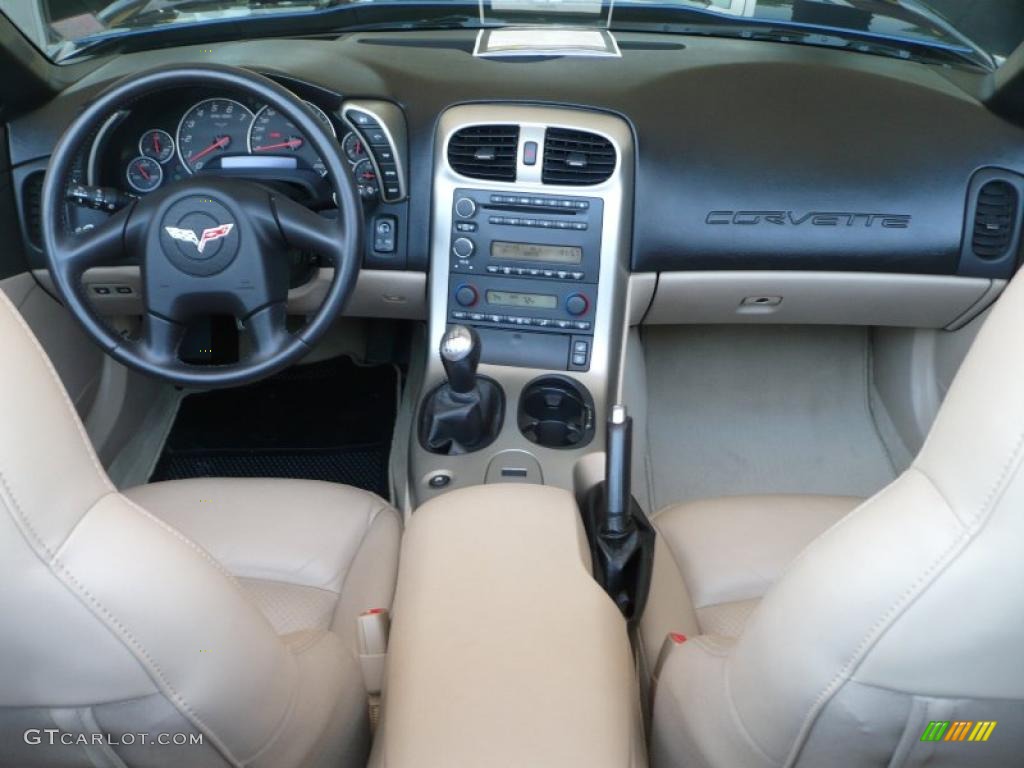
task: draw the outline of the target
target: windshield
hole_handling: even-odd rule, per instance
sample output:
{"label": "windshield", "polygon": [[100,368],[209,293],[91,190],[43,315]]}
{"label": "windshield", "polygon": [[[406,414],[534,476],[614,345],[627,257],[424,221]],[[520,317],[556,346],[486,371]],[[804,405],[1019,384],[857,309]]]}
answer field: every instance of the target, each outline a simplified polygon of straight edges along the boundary
{"label": "windshield", "polygon": [[[986,68],[994,67],[1024,39],[1024,3],[1014,0],[697,0],[613,0],[611,29],[644,29],[691,34],[737,35],[819,45],[847,45],[851,39],[861,42],[860,49],[912,58],[929,48]],[[311,31],[326,32],[355,28],[475,27],[485,19],[500,18],[503,10],[514,9],[515,22],[571,24],[574,16],[588,22],[603,0],[480,0],[489,13],[484,13],[475,0],[249,0],[0,0],[0,8],[44,54],[57,61],[66,60],[99,41],[122,36],[200,25],[233,24],[237,35],[243,23],[284,17],[307,24]],[[368,11],[387,11],[385,16],[368,15]],[[884,46],[878,50],[863,47],[872,43]],[[270,34],[254,28],[252,35]]]}

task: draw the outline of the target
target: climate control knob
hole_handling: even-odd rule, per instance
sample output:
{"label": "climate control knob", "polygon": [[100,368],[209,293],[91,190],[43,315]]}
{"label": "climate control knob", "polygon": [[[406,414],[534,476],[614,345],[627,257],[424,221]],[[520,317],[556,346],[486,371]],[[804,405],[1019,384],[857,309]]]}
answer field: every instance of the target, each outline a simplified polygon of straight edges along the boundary
{"label": "climate control knob", "polygon": [[589,308],[589,302],[585,296],[581,294],[574,294],[567,297],[565,304],[566,310],[570,315],[577,316],[585,314]]}
{"label": "climate control knob", "polygon": [[479,295],[477,291],[473,286],[466,284],[461,284],[456,289],[454,297],[456,301],[460,306],[467,307],[471,307],[475,305],[479,299]]}
{"label": "climate control knob", "polygon": [[476,203],[471,199],[467,197],[460,197],[455,204],[455,211],[458,216],[466,219],[471,218],[475,215],[477,208]]}
{"label": "climate control knob", "polygon": [[468,238],[460,237],[455,240],[452,245],[452,250],[455,256],[459,258],[466,259],[470,258],[474,252],[475,248],[473,241]]}

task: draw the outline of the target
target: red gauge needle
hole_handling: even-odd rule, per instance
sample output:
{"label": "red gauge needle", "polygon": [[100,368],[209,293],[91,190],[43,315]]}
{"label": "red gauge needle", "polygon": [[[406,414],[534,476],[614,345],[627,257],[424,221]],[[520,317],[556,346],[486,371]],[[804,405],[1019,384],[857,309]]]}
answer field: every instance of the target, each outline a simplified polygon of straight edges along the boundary
{"label": "red gauge needle", "polygon": [[161,146],[160,142],[159,135],[154,133],[153,138],[154,147],[157,153],[161,153]]}
{"label": "red gauge needle", "polygon": [[189,157],[189,161],[193,162],[197,161],[208,154],[218,149],[225,148],[230,144],[231,139],[228,135],[215,140],[211,145],[197,153]]}
{"label": "red gauge needle", "polygon": [[137,169],[141,174],[146,181],[150,180],[151,176],[143,164],[137,164]]}
{"label": "red gauge needle", "polygon": [[256,147],[252,150],[256,152],[268,151],[276,149],[298,149],[304,144],[303,140],[298,138],[293,138],[286,141],[270,145]]}

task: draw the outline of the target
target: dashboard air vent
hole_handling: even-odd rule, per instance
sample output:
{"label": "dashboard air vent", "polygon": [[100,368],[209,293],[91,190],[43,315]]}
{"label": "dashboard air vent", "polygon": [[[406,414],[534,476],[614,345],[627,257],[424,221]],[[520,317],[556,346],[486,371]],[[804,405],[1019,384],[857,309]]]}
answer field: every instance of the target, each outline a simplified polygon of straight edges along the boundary
{"label": "dashboard air vent", "polygon": [[982,259],[995,260],[1004,258],[1013,240],[1015,224],[1017,219],[1018,197],[1015,188],[1005,181],[990,181],[979,190],[974,222],[972,246],[976,256]]}
{"label": "dashboard air vent", "polygon": [[560,128],[548,128],[545,133],[545,143],[543,164],[542,181],[548,184],[577,185],[590,185],[600,183],[608,179],[615,170],[616,152],[610,141],[601,136],[587,132]]}
{"label": "dashboard air vent", "polygon": [[44,175],[43,171],[29,175],[25,180],[23,186],[23,199],[26,231],[30,244],[37,249],[42,247],[42,217],[41,204]]}
{"label": "dashboard air vent", "polygon": [[464,176],[481,179],[503,181],[515,181],[519,132],[519,125],[478,125],[460,129],[451,137],[448,147],[448,161],[453,170]]}

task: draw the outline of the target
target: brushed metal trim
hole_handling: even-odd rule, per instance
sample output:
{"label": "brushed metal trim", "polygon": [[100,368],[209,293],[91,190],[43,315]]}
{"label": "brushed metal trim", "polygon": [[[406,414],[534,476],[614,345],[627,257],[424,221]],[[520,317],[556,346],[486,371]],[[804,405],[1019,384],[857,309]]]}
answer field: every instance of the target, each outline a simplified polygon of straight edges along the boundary
{"label": "brushed metal trim", "polygon": [[[429,292],[430,313],[426,370],[419,398],[445,378],[437,351],[446,328],[449,269],[449,244],[454,190],[463,188],[502,192],[599,197],[604,200],[599,278],[590,371],[554,371],[575,379],[589,390],[595,402],[597,427],[594,439],[584,448],[555,450],[532,444],[520,433],[516,420],[518,399],[524,387],[537,376],[554,373],[546,370],[482,364],[479,372],[500,382],[506,394],[506,419],[498,439],[485,450],[464,456],[440,456],[426,452],[419,444],[414,423],[410,444],[409,490],[417,504],[450,489],[485,482],[486,468],[493,456],[507,450],[524,450],[540,462],[547,484],[573,489],[573,466],[587,454],[603,451],[605,415],[609,404],[619,399],[627,328],[626,303],[631,243],[634,167],[634,143],[631,129],[623,119],[608,113],[573,108],[499,104],[474,104],[451,107],[439,117],[435,141]],[[541,183],[544,131],[549,127],[588,131],[606,138],[617,152],[616,170],[608,180],[596,185],[570,186]],[[453,133],[469,125],[520,124],[520,141],[517,159],[517,182],[505,182],[474,179],[457,174],[447,162],[447,147]],[[539,161],[529,174],[522,164],[522,144],[528,140],[538,141]],[[450,473],[453,481],[442,491],[433,490],[422,481],[435,470]]]}
{"label": "brushed metal trim", "polygon": [[348,128],[363,137],[362,130],[348,118],[348,112],[354,109],[371,114],[381,126],[388,140],[394,154],[400,194],[398,198],[389,198],[384,195],[384,182],[375,153],[367,141],[368,156],[377,174],[380,187],[380,195],[383,202],[393,203],[403,201],[408,195],[405,156],[407,142],[405,116],[401,109],[391,102],[375,100],[356,100],[344,101],[341,110],[342,118]]}

